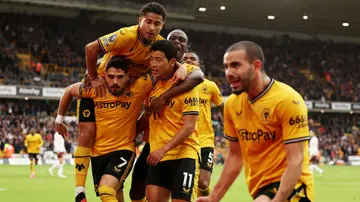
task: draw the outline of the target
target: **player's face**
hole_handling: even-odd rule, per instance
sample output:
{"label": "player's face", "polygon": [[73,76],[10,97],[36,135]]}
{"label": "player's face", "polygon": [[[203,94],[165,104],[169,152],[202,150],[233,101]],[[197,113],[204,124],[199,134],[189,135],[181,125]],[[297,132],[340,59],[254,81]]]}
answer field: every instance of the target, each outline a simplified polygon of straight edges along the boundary
{"label": "player's face", "polygon": [[153,76],[158,80],[164,79],[169,76],[175,65],[176,61],[175,59],[168,60],[163,52],[159,51],[151,51],[150,56],[150,65],[151,71]]}
{"label": "player's face", "polygon": [[112,67],[108,69],[105,75],[105,79],[107,84],[107,86],[111,93],[116,95],[117,94],[121,93],[124,89],[126,85],[127,79],[128,81],[128,75],[123,71],[125,70],[113,68]]}
{"label": "player's face", "polygon": [[139,29],[141,37],[146,40],[151,41],[155,39],[156,37],[160,32],[164,24],[164,22],[162,16],[152,13],[148,13],[139,18]]}
{"label": "player's face", "polygon": [[181,59],[185,52],[186,52],[188,44],[188,38],[184,32],[178,31],[174,31],[169,34],[168,39],[170,41],[176,45],[178,53],[178,58],[180,58]]}
{"label": "player's face", "polygon": [[198,57],[195,53],[185,53],[183,59],[183,60],[185,63],[197,66],[200,66],[200,61]]}
{"label": "player's face", "polygon": [[251,86],[253,80],[255,76],[254,68],[253,64],[250,64],[246,57],[246,53],[245,50],[239,50],[237,51],[229,52],[224,55],[224,62],[223,60],[225,71],[226,77],[229,82],[234,94],[239,94],[242,92],[248,92]]}

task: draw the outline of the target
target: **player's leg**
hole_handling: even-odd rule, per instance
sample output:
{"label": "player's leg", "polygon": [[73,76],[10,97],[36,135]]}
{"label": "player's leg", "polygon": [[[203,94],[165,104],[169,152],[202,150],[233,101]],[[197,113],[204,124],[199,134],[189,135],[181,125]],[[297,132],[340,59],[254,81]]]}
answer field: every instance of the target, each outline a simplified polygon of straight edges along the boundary
{"label": "player's leg", "polygon": [[91,149],[93,145],[96,133],[95,115],[94,108],[94,103],[92,99],[82,99],[78,101],[78,109],[79,131],[79,135],[77,139],[77,147],[74,154],[75,174],[76,195],[77,195],[83,192],[85,195],[85,188],[87,173],[89,166],[90,161]]}
{"label": "player's leg", "polygon": [[118,199],[123,200],[123,196],[122,191],[118,191],[118,189],[123,190],[123,184],[125,180],[130,172],[135,158],[135,153],[131,151],[127,150],[120,150],[111,153],[111,157],[108,165],[105,170],[104,174],[101,179],[99,186],[99,191],[100,197],[103,202],[117,202]]}
{"label": "player's leg", "polygon": [[35,156],[36,154],[31,153],[27,154],[29,155],[30,163],[30,167],[31,173],[30,178],[36,177],[35,176],[35,170],[34,166],[35,162]]}
{"label": "player's leg", "polygon": [[172,185],[174,181],[175,174],[174,171],[176,171],[176,160],[171,160],[167,161],[159,162],[157,166],[149,166],[148,176],[146,182],[146,198],[148,202],[167,202],[170,200],[171,194]]}
{"label": "player's leg", "polygon": [[53,164],[48,170],[51,176],[53,176],[53,171],[55,168],[59,168],[60,164],[59,158],[58,156],[58,161],[55,161]]}
{"label": "player's leg", "polygon": [[62,178],[66,178],[65,174],[64,176],[63,173],[63,168],[65,161],[64,163],[63,154],[61,151],[59,154],[58,152],[58,157],[59,163],[58,168],[59,166],[58,173],[58,177]]}
{"label": "player's leg", "polygon": [[210,192],[210,183],[213,166],[214,149],[210,147],[206,147],[208,148],[201,148],[201,156],[200,171],[200,175],[199,179],[197,196],[199,197],[202,196],[208,196]]}
{"label": "player's leg", "polygon": [[175,171],[174,182],[172,188],[172,202],[183,202],[192,201],[195,199],[198,185],[199,175],[199,162],[198,164],[199,159],[183,158],[185,159],[181,159],[175,160],[179,162]]}
{"label": "player's leg", "polygon": [[147,142],[144,146],[140,155],[136,161],[132,175],[132,178],[130,192],[130,198],[132,202],[145,202],[146,200],[145,194],[146,186],[146,178],[147,180],[149,166],[146,162],[146,160],[150,152],[150,146]]}
{"label": "player's leg", "polygon": [[268,196],[264,195],[261,195],[255,199],[254,202],[271,202],[272,198],[271,200]]}

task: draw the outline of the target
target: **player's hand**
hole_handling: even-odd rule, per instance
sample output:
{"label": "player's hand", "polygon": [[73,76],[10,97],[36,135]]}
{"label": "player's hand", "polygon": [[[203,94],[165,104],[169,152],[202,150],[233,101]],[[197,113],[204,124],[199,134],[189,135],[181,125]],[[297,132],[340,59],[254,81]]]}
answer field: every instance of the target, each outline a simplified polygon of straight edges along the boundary
{"label": "player's hand", "polygon": [[156,120],[157,116],[160,117],[160,113],[164,108],[166,104],[166,100],[167,101],[164,97],[165,96],[159,96],[159,97],[153,100],[150,105],[146,110],[147,116],[149,116],[153,115],[155,120]]}
{"label": "player's hand", "polygon": [[209,196],[205,196],[207,197],[201,197],[197,198],[195,202],[215,202],[215,200]]}
{"label": "player's hand", "polygon": [[166,152],[164,148],[162,147],[156,150],[151,153],[150,154],[147,159],[147,163],[150,165],[156,166],[163,158],[165,156]]}
{"label": "player's hand", "polygon": [[92,80],[91,81],[91,85],[93,89],[94,87],[96,94],[96,96],[99,97],[105,97],[105,96],[107,92],[106,82],[105,81],[103,77],[98,76],[98,77]]}
{"label": "player's hand", "polygon": [[59,123],[55,123],[55,127],[57,131],[64,139],[68,139],[68,135],[69,136],[67,128],[64,123],[60,124]]}
{"label": "player's hand", "polygon": [[91,80],[88,74],[85,74],[83,84],[84,82],[84,88],[87,89],[91,88]]}
{"label": "player's hand", "polygon": [[187,76],[187,68],[183,65],[177,62],[176,65],[179,66],[174,75],[172,78],[172,82],[176,84],[180,82],[181,81],[185,80]]}

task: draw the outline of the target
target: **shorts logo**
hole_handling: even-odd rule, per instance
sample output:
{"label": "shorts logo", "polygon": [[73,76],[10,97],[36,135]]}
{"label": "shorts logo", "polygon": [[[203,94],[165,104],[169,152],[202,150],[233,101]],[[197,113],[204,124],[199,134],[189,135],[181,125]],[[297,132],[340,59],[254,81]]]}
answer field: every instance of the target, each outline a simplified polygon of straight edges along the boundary
{"label": "shorts logo", "polygon": [[119,173],[120,173],[123,166],[127,165],[128,161],[127,163],[127,160],[122,157],[120,157],[120,160],[123,162],[115,166],[114,167],[114,172]]}
{"label": "shorts logo", "polygon": [[270,109],[266,108],[265,108],[262,113],[261,115],[262,121],[266,123],[267,122],[269,122],[270,113]]}
{"label": "shorts logo", "polygon": [[87,118],[88,117],[91,115],[90,110],[86,109],[83,111],[83,116]]}
{"label": "shorts logo", "polygon": [[74,168],[78,169],[79,173],[82,169],[86,169],[85,168],[84,164],[76,164],[76,167]]}

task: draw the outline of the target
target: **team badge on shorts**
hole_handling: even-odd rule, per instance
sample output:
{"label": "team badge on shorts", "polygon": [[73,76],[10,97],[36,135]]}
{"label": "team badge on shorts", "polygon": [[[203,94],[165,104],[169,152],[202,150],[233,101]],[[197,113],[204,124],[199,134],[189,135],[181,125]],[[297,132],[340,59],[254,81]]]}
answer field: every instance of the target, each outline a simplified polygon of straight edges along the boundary
{"label": "team badge on shorts", "polygon": [[83,116],[85,117],[89,117],[91,115],[90,110],[86,109],[83,111]]}

